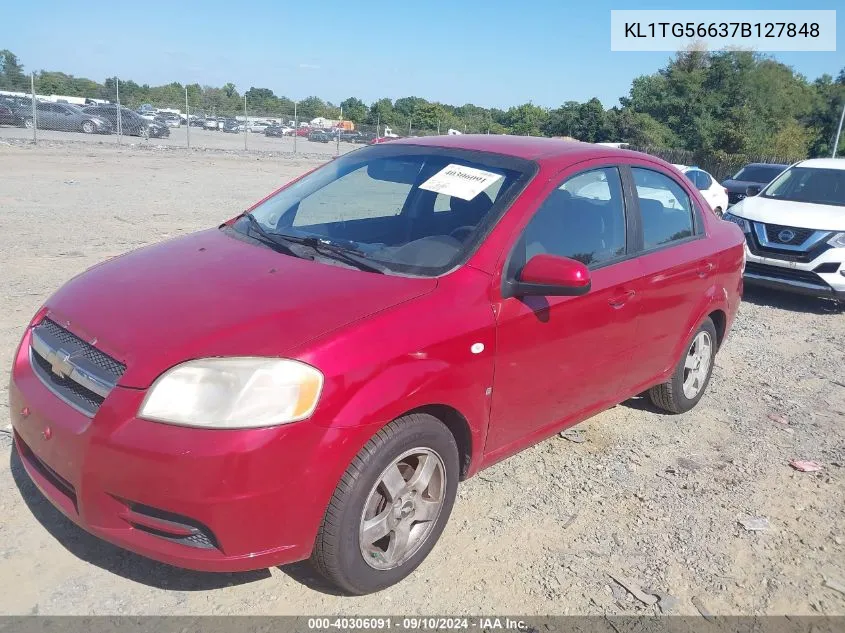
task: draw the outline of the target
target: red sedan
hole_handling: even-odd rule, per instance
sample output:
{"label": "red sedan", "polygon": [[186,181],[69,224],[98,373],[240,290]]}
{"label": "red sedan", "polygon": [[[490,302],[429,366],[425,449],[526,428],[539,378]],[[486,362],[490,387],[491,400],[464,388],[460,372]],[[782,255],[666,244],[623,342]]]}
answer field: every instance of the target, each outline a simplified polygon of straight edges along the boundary
{"label": "red sedan", "polygon": [[48,499],[82,528],[121,547],[173,565],[212,571],[255,569],[310,558],[325,576],[349,594],[373,592],[403,579],[428,555],[448,521],[459,480],[647,389],[658,408],[682,414],[701,400],[741,299],[744,237],[736,225],[716,219],[694,186],[668,164],[651,156],[589,144],[522,137],[461,135],[402,140],[349,153],[289,184],[222,226],[137,250],[94,267],[59,289],[29,323],[15,356],[10,391],[15,445],[26,471]]}

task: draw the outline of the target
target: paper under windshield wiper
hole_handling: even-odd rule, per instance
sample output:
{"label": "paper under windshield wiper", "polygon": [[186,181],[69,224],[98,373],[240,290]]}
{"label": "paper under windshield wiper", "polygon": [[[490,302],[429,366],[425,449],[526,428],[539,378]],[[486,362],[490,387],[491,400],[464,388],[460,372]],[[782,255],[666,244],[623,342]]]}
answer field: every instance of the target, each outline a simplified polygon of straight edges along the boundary
{"label": "paper under windshield wiper", "polygon": [[322,256],[345,262],[364,271],[384,274],[388,269],[373,262],[368,261],[364,255],[357,250],[334,243],[329,239],[313,236],[303,237],[284,234],[273,234],[284,240],[309,247]]}

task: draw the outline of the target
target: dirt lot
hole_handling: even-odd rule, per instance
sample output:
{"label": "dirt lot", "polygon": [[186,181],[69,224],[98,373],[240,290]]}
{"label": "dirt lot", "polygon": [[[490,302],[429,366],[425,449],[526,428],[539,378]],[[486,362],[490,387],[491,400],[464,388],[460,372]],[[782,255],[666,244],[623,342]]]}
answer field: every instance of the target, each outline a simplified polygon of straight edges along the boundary
{"label": "dirt lot", "polygon": [[[556,436],[484,472],[462,485],[451,521],[431,556],[409,580],[376,595],[350,599],[329,594],[303,565],[244,574],[208,575],[179,570],[144,559],[94,539],[64,519],[32,486],[11,451],[6,385],[13,350],[27,321],[52,291],[73,275],[113,254],[218,223],[318,161],[311,159],[235,153],[119,148],[85,143],[32,147],[0,143],[0,385],[0,445],[6,453],[0,466],[0,614],[269,614],[410,613],[581,614],[588,613],[845,614],[845,594],[826,585],[845,582],[845,316],[827,302],[749,291],[733,331],[720,355],[709,391],[696,409],[680,418],[657,413],[641,400],[629,401],[583,424],[588,441],[578,444]],[[666,594],[660,605],[645,606],[610,577],[627,577],[641,587]],[[790,459],[816,460],[824,466],[820,473],[798,473],[788,466]],[[737,521],[754,517],[767,517],[770,527],[762,532],[746,531]]]}

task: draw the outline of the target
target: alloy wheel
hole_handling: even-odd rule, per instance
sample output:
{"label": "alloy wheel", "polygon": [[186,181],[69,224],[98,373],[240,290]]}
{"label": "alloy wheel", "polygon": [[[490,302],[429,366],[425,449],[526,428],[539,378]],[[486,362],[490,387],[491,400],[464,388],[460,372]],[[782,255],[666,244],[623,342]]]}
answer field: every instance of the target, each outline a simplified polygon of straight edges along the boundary
{"label": "alloy wheel", "polygon": [[703,388],[708,375],[712,358],[712,341],[708,332],[700,331],[694,338],[686,356],[684,366],[683,391],[686,398],[691,399],[695,398]]}
{"label": "alloy wheel", "polygon": [[419,447],[407,451],[391,463],[382,473],[373,487],[364,506],[359,529],[359,538],[361,554],[368,565],[378,570],[393,569],[408,560],[426,541],[440,514],[446,495],[446,472],[442,458],[432,449]]}

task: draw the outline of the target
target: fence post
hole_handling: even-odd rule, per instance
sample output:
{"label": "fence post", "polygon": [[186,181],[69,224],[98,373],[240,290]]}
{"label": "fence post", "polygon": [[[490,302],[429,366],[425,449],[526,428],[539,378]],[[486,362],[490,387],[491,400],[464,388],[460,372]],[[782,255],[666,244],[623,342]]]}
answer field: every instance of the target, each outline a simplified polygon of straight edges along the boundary
{"label": "fence post", "polygon": [[34,77],[35,73],[33,71],[31,74],[31,87],[32,109],[32,120],[33,140],[33,144],[37,144],[37,117],[36,100],[34,84]]}
{"label": "fence post", "polygon": [[120,105],[119,90],[119,79],[115,76],[116,100],[116,104],[117,144],[120,145],[121,143],[122,114]]}
{"label": "fence post", "polygon": [[189,107],[188,88],[186,84],[185,91],[185,101],[186,117],[186,121],[187,149],[190,149],[190,131],[191,123]]}
{"label": "fence post", "polygon": [[297,141],[299,125],[298,126],[297,104],[294,100],[294,134],[293,132],[294,140],[294,153],[297,153]]}
{"label": "fence post", "polygon": [[247,148],[248,125],[247,110],[247,98],[244,94],[244,149],[246,152]]}

